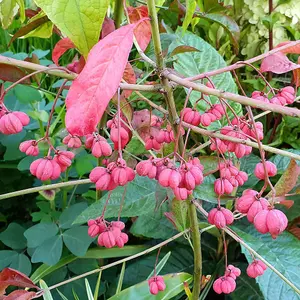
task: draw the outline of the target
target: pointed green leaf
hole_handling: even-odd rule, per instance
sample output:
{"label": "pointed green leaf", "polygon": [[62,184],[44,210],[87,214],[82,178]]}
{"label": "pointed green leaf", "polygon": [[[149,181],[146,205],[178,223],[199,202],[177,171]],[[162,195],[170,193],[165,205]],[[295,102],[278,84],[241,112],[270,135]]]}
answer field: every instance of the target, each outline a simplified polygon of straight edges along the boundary
{"label": "pointed green leaf", "polygon": [[74,255],[79,256],[83,256],[85,255],[88,248],[94,239],[89,236],[87,232],[88,232],[88,227],[86,226],[79,226],[81,227],[76,227],[66,230],[63,234],[63,238],[64,242],[67,247]]}
{"label": "pointed green leaf", "polygon": [[43,299],[46,300],[53,300],[53,298],[50,291],[46,289],[48,289],[48,288],[47,284],[42,280],[41,279],[39,283],[42,290],[43,289],[46,291],[43,294]]}
{"label": "pointed green leaf", "polygon": [[[159,274],[162,269],[167,262],[171,254],[171,251],[170,251],[160,260],[155,269],[156,269],[156,274]],[[154,269],[150,274],[147,279],[150,279],[154,274]]]}
{"label": "pointed green leaf", "polygon": [[91,48],[98,42],[99,37],[102,24],[105,17],[109,2],[108,0],[92,0],[88,1],[84,0],[71,0],[67,1],[63,0],[35,0],[36,4],[46,13],[49,18],[62,32],[64,34],[71,39],[81,53],[86,57]]}
{"label": "pointed green leaf", "polygon": [[[184,287],[183,282],[192,283],[192,275],[185,273],[175,273],[173,274],[169,274],[163,276],[166,286],[165,290],[156,295],[155,299],[159,300],[163,300],[172,299],[177,295],[183,291],[184,291]],[[111,300],[117,300],[138,299],[149,300],[153,299],[153,295],[150,294],[149,290],[148,281],[144,281],[140,283],[130,287],[122,291],[118,294],[108,299]]]}
{"label": "pointed green leaf", "polygon": [[42,262],[51,266],[51,265],[55,265],[59,260],[61,256],[62,252],[63,244],[61,235],[57,235],[47,240],[42,244],[38,247],[37,247],[32,256],[32,261],[33,263]]}
{"label": "pointed green leaf", "polygon": [[0,3],[0,19],[3,29],[7,29],[13,20],[14,16],[17,14],[19,6],[18,5],[16,2],[16,0],[2,0]]}
{"label": "pointed green leaf", "polygon": [[186,0],[186,11],[185,16],[182,27],[182,33],[184,34],[186,30],[191,22],[196,8],[197,6],[197,4],[195,0]]}
{"label": "pointed green leaf", "polygon": [[91,288],[87,279],[85,279],[85,283],[86,289],[88,300],[94,300],[94,298],[92,293]]}

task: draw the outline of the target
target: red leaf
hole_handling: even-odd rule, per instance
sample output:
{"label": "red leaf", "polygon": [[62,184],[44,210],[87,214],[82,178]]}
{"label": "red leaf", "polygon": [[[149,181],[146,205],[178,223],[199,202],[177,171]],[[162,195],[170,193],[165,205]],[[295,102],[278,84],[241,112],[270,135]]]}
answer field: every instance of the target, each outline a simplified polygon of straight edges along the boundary
{"label": "red leaf", "polygon": [[66,101],[67,112],[66,115],[66,128],[72,134],[83,136],[92,133],[95,129],[103,114],[110,100],[116,92],[120,83],[127,63],[129,54],[133,43],[133,31],[136,25],[130,24],[118,29],[101,40],[91,49],[85,66],[80,74],[74,81],[70,88]]}
{"label": "red leaf", "polygon": [[53,62],[57,65],[59,65],[59,59],[67,50],[75,48],[75,46],[72,41],[68,38],[64,38],[60,40],[56,43],[56,44],[53,50],[52,54],[52,58]]}
{"label": "red leaf", "polygon": [[[4,64],[0,64],[0,79],[4,81],[15,82],[20,79],[27,75],[25,72],[18,68],[19,67]],[[24,84],[30,84],[31,82],[29,78],[21,82]]]}
{"label": "red leaf", "polygon": [[114,31],[115,31],[115,25],[113,20],[107,17],[106,16],[102,25],[101,38],[102,39],[109,34]]}
{"label": "red leaf", "polygon": [[300,217],[297,217],[297,218],[293,220],[291,224],[289,225],[288,230],[288,231],[300,240]]}
{"label": "red leaf", "polygon": [[[136,76],[134,71],[130,63],[128,62],[124,71],[123,78],[126,82],[132,84],[136,84]],[[126,90],[123,92],[123,96],[124,94],[125,98],[127,98],[131,95],[132,91],[128,90]]]}
{"label": "red leaf", "polygon": [[[38,59],[37,55],[33,53],[32,56],[33,57],[28,57],[24,59],[24,61],[33,63],[38,64],[40,64],[39,57]],[[42,74],[36,74],[32,76],[33,81],[34,79],[39,85],[42,77]],[[33,73],[35,71],[27,69],[25,70],[29,73]]]}
{"label": "red leaf", "polygon": [[35,292],[29,292],[25,290],[17,290],[15,291],[14,291],[7,296],[0,296],[0,300],[29,300],[35,298],[36,294]]}
{"label": "red leaf", "polygon": [[[134,31],[134,34],[137,41],[139,45],[143,52],[145,50],[150,42],[151,38],[151,25],[149,20],[144,20],[137,25]],[[131,23],[136,23],[140,21],[142,19],[146,17],[149,17],[148,13],[148,9],[147,6],[140,6],[135,8],[131,7],[128,7],[128,15]]]}
{"label": "red leaf", "polygon": [[0,274],[0,295],[5,293],[5,289],[9,286],[13,286],[33,288],[39,289],[27,276],[22,273],[10,268],[4,268]]}
{"label": "red leaf", "polygon": [[287,72],[295,69],[300,68],[300,65],[298,65],[290,61],[283,53],[279,52],[274,54],[273,54],[265,58],[262,62],[260,70],[261,72],[265,72],[269,71],[278,74],[286,73]]}
{"label": "red leaf", "polygon": [[[300,70],[299,68],[294,70],[293,71],[293,82],[295,85],[297,89],[300,85]],[[298,59],[298,64],[300,64],[300,56]]]}
{"label": "red leaf", "polygon": [[[300,54],[300,44],[299,44],[292,46],[285,49],[279,52],[286,54],[291,53],[296,54]],[[279,48],[280,47],[288,44],[292,42],[288,41],[284,41],[286,42],[283,42],[277,45],[275,48]]]}

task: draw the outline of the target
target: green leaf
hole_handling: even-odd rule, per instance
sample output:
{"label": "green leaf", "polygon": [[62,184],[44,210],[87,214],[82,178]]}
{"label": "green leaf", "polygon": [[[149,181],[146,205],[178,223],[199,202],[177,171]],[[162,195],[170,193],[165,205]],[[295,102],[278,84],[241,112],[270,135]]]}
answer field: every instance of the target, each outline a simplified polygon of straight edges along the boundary
{"label": "green leaf", "polygon": [[127,145],[126,148],[126,150],[132,154],[137,155],[139,155],[144,154],[148,152],[145,148],[145,147],[141,142],[140,140],[135,137],[133,137]]}
{"label": "green leaf", "polygon": [[94,298],[92,293],[91,288],[87,279],[85,277],[85,283],[87,294],[88,300],[94,300]]}
{"label": "green leaf", "polygon": [[86,226],[79,226],[81,227],[76,227],[66,230],[63,234],[63,238],[64,242],[67,247],[74,255],[79,256],[83,256],[85,255],[88,248],[94,239],[89,236],[87,232],[88,232],[88,227]]}
{"label": "green leaf", "polygon": [[193,47],[189,46],[179,46],[177,47],[171,52],[169,56],[171,57],[177,54],[188,52],[195,52],[195,51],[199,52],[199,50]]}
{"label": "green leaf", "polygon": [[38,247],[36,248],[32,256],[32,261],[33,263],[42,262],[51,266],[51,265],[55,265],[59,260],[61,256],[63,247],[62,236],[58,235],[54,236],[49,239],[48,239],[42,244]]}
{"label": "green leaf", "polygon": [[[144,177],[136,176],[134,180],[127,185],[125,199],[121,214],[122,217],[131,217],[136,216],[145,215],[154,210],[155,206],[155,193],[156,181]],[[98,217],[101,213],[104,207],[107,197],[107,193],[97,202],[88,207],[73,223],[78,224],[86,223],[90,219],[94,219]],[[118,215],[122,197],[124,192],[124,187],[119,187],[112,191],[106,210],[105,215],[106,218],[117,217]]]}
{"label": "green leaf", "polygon": [[[169,251],[159,262],[156,267],[156,274],[159,274],[161,270],[162,270],[164,266],[167,262],[171,255],[171,251]],[[153,275],[154,277],[154,269],[150,274],[147,279],[150,279]]]}
{"label": "green leaf", "polygon": [[12,22],[15,15],[17,14],[19,6],[18,5],[16,2],[16,0],[2,0],[0,3],[0,19],[3,29],[7,29]]}
{"label": "green leaf", "polygon": [[109,4],[109,0],[92,0],[88,1],[84,0],[68,0],[70,1],[58,0],[54,1],[50,0],[35,0],[36,4],[44,11],[52,22],[61,30],[63,34],[71,39],[78,49],[84,56],[86,58],[91,48],[98,42],[101,28]]}
{"label": "green leaf", "polygon": [[[180,293],[184,290],[183,282],[192,283],[192,275],[185,273],[175,273],[173,274],[163,275],[166,286],[166,289],[162,292],[156,295],[155,299],[164,300],[171,299]],[[148,283],[149,282],[145,281],[124,290],[118,294],[108,299],[110,300],[114,300],[141,299],[145,300],[149,299],[149,300],[153,299],[153,295],[150,294],[149,289]]]}
{"label": "green leaf", "polygon": [[[138,253],[147,249],[147,246],[125,246],[121,249],[117,248],[108,249],[102,248],[96,248],[88,250],[84,257],[88,259],[100,259],[120,257],[124,257],[133,255]],[[35,283],[46,276],[79,258],[73,255],[69,255],[64,257],[55,265],[51,266],[44,264],[39,267],[31,276],[31,280]],[[0,263],[1,261],[1,250],[0,252]]]}
{"label": "green leaf", "polygon": [[118,283],[116,291],[115,295],[116,294],[120,293],[122,289],[122,285],[123,283],[124,277],[126,266],[126,262],[123,262],[121,270],[119,277]]}
{"label": "green leaf", "polygon": [[20,21],[23,23],[25,20],[25,7],[24,0],[16,0],[16,1],[19,6]]}
{"label": "green leaf", "polygon": [[[212,228],[207,230],[205,230],[205,231],[218,238],[221,236],[220,231],[215,227]],[[211,226],[211,224],[203,222],[201,222],[200,221],[199,226],[200,229],[204,229],[210,226]]]}
{"label": "green leaf", "polygon": [[17,85],[13,90],[19,102],[26,104],[27,103],[40,102],[42,99],[41,95],[39,91],[29,86],[23,85]]}
{"label": "green leaf", "polygon": [[75,159],[75,167],[77,172],[79,176],[83,176],[85,174],[90,172],[93,168],[94,167],[91,161],[96,159],[91,155],[89,154],[84,154],[86,155],[82,155],[76,158]]}
{"label": "green leaf", "polygon": [[184,201],[178,200],[175,198],[173,198],[172,203],[172,212],[175,220],[176,226],[178,230],[182,231],[189,227],[188,208],[188,206],[187,201]]}
{"label": "green leaf", "polygon": [[[174,63],[175,70],[185,77],[189,77],[227,66],[226,63],[217,51],[212,46],[196,35],[187,31],[183,37],[179,27],[175,36],[176,38],[169,47],[169,52],[172,52],[177,46],[184,45],[190,46],[199,50],[199,52],[187,52],[179,54],[175,56],[176,60]],[[213,77],[213,82],[218,89],[234,93],[237,93],[237,89],[233,79],[229,72],[224,72]],[[242,108],[240,104],[228,101],[238,115],[242,112]],[[190,101],[193,105],[200,97],[200,93],[193,91],[190,97]],[[200,112],[204,112],[207,108],[207,104],[203,101],[199,101],[197,107]],[[217,129],[221,127],[221,123],[214,122],[209,128]],[[210,96],[211,103],[218,103],[218,98]],[[228,116],[232,116],[230,111]]]}
{"label": "green leaf", "polygon": [[64,210],[60,216],[59,221],[59,227],[63,229],[67,229],[72,227],[72,224],[77,217],[79,216],[81,212],[87,208],[87,203],[83,202],[81,203],[77,203]]}
{"label": "green leaf", "polygon": [[27,241],[27,246],[30,248],[34,248],[39,246],[45,242],[47,240],[54,237],[57,233],[58,232],[58,228],[56,224],[52,223],[41,223],[31,227],[24,232],[24,236],[26,237]]}
{"label": "green leaf", "polygon": [[[276,165],[277,169],[279,174],[282,174],[288,167],[290,163],[291,159],[288,157],[282,156],[278,154],[276,155],[271,157],[270,160],[272,162]],[[300,150],[290,149],[283,149],[283,150],[296,154],[300,155]],[[300,162],[298,161],[296,161],[299,166],[300,164]]]}
{"label": "green leaf", "polygon": [[24,236],[24,232],[25,230],[23,227],[16,223],[10,223],[6,230],[1,233],[0,236],[0,240],[7,246],[13,249],[22,249],[26,248],[26,240]]}
{"label": "green leaf", "polygon": [[[269,235],[263,235],[257,232],[252,226],[244,225],[239,225],[232,228],[247,244],[261,255],[283,275],[297,286],[300,287],[300,277],[298,277],[300,260],[300,252],[299,241],[294,236],[287,232],[284,232],[273,241]],[[287,299],[292,300],[300,299],[296,292],[272,271],[268,268],[262,276],[257,277],[256,281],[257,281],[263,294],[266,299]],[[248,251],[243,246],[242,251],[250,264],[252,262],[252,258]]]}
{"label": "green leaf", "polygon": [[13,259],[9,267],[19,271],[27,275],[30,275],[32,267],[29,258],[25,255],[21,253],[18,253]]}
{"label": "green leaf", "polygon": [[152,238],[167,239],[174,235],[177,232],[174,227],[172,223],[166,218],[164,214],[167,210],[166,205],[162,205],[159,210],[154,210],[149,212],[145,215],[140,216],[132,225],[130,231],[131,233],[137,236],[142,236]]}
{"label": "green leaf", "polygon": [[4,269],[4,268],[9,266],[13,260],[18,254],[16,251],[7,250],[4,250],[0,251],[0,270]]}
{"label": "green leaf", "polygon": [[193,16],[197,6],[197,4],[195,0],[186,0],[186,9],[185,16],[182,27],[182,34],[184,34],[192,20]]}
{"label": "green leaf", "polygon": [[43,294],[43,299],[46,300],[53,300],[53,298],[50,291],[49,292],[47,284],[42,280],[40,280],[39,284],[41,289],[45,290],[45,292]]}
{"label": "green leaf", "polygon": [[96,259],[92,259],[80,258],[81,259],[76,259],[76,260],[68,264],[68,269],[73,273],[77,275],[79,275],[84,273],[95,269],[99,267],[98,263]]}
{"label": "green leaf", "polygon": [[197,13],[198,16],[207,20],[215,22],[223,27],[229,35],[231,41],[236,50],[238,50],[238,43],[240,36],[240,30],[238,25],[235,21],[235,20],[230,17],[226,15],[221,13],[217,13],[201,14]]}

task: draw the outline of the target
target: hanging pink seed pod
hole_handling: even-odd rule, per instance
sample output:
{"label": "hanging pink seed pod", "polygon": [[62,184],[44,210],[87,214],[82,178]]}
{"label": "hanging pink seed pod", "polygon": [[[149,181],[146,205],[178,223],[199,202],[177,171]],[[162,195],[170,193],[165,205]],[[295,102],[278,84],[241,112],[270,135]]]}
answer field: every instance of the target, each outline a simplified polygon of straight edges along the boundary
{"label": "hanging pink seed pod", "polygon": [[149,289],[151,294],[156,295],[157,295],[159,291],[164,291],[166,287],[164,280],[162,276],[152,276],[148,281]]}
{"label": "hanging pink seed pod", "polygon": [[59,164],[50,157],[45,157],[47,158],[41,158],[36,160],[32,162],[30,166],[30,170],[31,174],[35,176],[39,179],[43,181],[51,179],[52,180],[58,179],[60,177],[61,171]]}
{"label": "hanging pink seed pod", "polygon": [[[258,163],[255,168],[254,170],[254,174],[258,179],[263,180],[265,179],[265,172],[263,163]],[[268,176],[268,177],[272,177],[276,175],[277,173],[277,168],[275,164],[269,161],[266,161],[265,163]]]}
{"label": "hanging pink seed pod", "polygon": [[175,189],[175,188],[179,186],[180,183],[182,178],[180,173],[177,169],[167,168],[166,167],[159,175],[158,182],[164,187],[170,187]]}
{"label": "hanging pink seed pod", "polygon": [[268,268],[267,267],[262,261],[258,260],[255,260],[248,266],[246,271],[248,276],[252,278],[255,278],[259,276],[263,275],[264,271]]}
{"label": "hanging pink seed pod", "polygon": [[276,239],[279,234],[285,230],[288,224],[288,222],[287,218],[283,212],[279,210],[272,208],[268,208],[270,209],[263,210],[258,213],[255,217],[253,222],[255,227],[257,231],[263,234],[270,232],[272,239]]}
{"label": "hanging pink seed pod", "polygon": [[120,247],[118,248],[123,248],[124,246],[128,241],[128,235],[125,233],[121,232],[120,236],[116,238],[116,246]]}
{"label": "hanging pink seed pod", "polygon": [[228,265],[226,270],[225,272],[225,276],[228,276],[233,278],[234,280],[241,275],[241,270],[238,268],[232,265]]}
{"label": "hanging pink seed pod", "polygon": [[34,140],[23,141],[19,146],[19,150],[27,155],[32,156],[37,156],[39,154],[39,150],[37,142]]}
{"label": "hanging pink seed pod", "polygon": [[153,149],[157,151],[161,149],[162,144],[158,143],[154,136],[150,136],[146,141],[145,144],[145,148],[146,150],[150,150]]}
{"label": "hanging pink seed pod", "polygon": [[54,157],[54,161],[56,161],[59,165],[61,167],[61,171],[63,172],[72,164],[72,160],[75,156],[75,154],[73,152],[69,151],[57,151],[57,153]]}
{"label": "hanging pink seed pod", "polygon": [[218,178],[220,179],[215,180],[214,185],[214,190],[217,195],[230,194],[232,193],[234,187],[233,186],[228,179],[224,178],[225,179]]}
{"label": "hanging pink seed pod", "polygon": [[218,151],[223,154],[224,153],[227,151],[227,145],[221,140],[217,138],[215,139],[213,139],[211,145],[210,144],[210,149],[213,151]]}
{"label": "hanging pink seed pod", "polygon": [[265,198],[261,198],[257,199],[256,197],[256,199],[252,204],[249,209],[247,213],[247,218],[250,223],[253,223],[255,216],[260,212],[267,209],[269,205],[269,203]]}
{"label": "hanging pink seed pod", "polygon": [[185,200],[189,197],[188,196],[192,194],[192,190],[189,190],[185,188],[184,188],[177,187],[173,189],[174,194],[176,198],[176,199],[181,200]]}
{"label": "hanging pink seed pod", "polygon": [[94,141],[94,134],[89,134],[85,136],[85,147],[89,149],[91,149]]}
{"label": "hanging pink seed pod", "polygon": [[225,293],[223,294],[228,294],[234,291],[236,287],[236,283],[234,279],[232,277],[228,276],[223,276],[219,278],[214,282],[213,287],[214,291],[218,294]]}
{"label": "hanging pink seed pod", "polygon": [[201,115],[201,125],[205,127],[209,126],[213,121],[215,117],[213,114],[209,113],[205,113]]}
{"label": "hanging pink seed pod", "polygon": [[270,100],[271,103],[274,104],[275,104],[283,106],[287,104],[286,100],[287,99],[279,94],[278,94],[276,95],[272,98]]}
{"label": "hanging pink seed pod", "polygon": [[17,111],[13,111],[15,112],[6,112],[0,119],[0,132],[7,135],[14,134],[21,132],[23,129],[23,127],[29,124],[30,120],[27,114]]}
{"label": "hanging pink seed pod", "polygon": [[92,155],[98,158],[102,156],[110,156],[112,153],[112,149],[111,147],[104,137],[98,135],[95,139],[94,137],[93,143],[91,148],[92,150]]}
{"label": "hanging pink seed pod", "polygon": [[185,121],[185,122],[195,126],[199,126],[201,117],[199,112],[194,109],[190,108],[185,108],[182,112],[181,110],[181,114],[183,117],[183,121]]}
{"label": "hanging pink seed pod", "polygon": [[291,86],[287,86],[280,90],[278,94],[282,97],[285,98],[287,104],[290,104],[294,102],[295,98],[295,89]]}
{"label": "hanging pink seed pod", "polygon": [[[121,142],[120,140],[121,145],[121,149],[124,149],[128,142],[129,142],[130,138],[128,133],[125,128],[121,127],[120,130],[120,136]],[[110,137],[114,144],[114,149],[117,150],[118,148],[118,128],[116,127],[112,127],[110,133]]]}
{"label": "hanging pink seed pod", "polygon": [[122,230],[126,227],[125,226],[124,222],[120,221],[112,221],[111,224],[112,227],[116,227],[120,229],[121,230]]}
{"label": "hanging pink seed pod", "polygon": [[248,213],[249,210],[251,206],[257,199],[258,191],[248,189],[244,191],[241,197],[237,199],[236,204],[236,208],[239,212],[244,214]]}
{"label": "hanging pink seed pod", "polygon": [[262,101],[268,103],[269,103],[269,100],[267,96],[264,92],[256,91],[255,90],[252,94],[251,98],[257,100]]}
{"label": "hanging pink seed pod", "polygon": [[78,136],[74,136],[70,134],[66,136],[63,140],[63,144],[67,145],[70,148],[80,148],[81,146],[81,141],[79,137]]}
{"label": "hanging pink seed pod", "polygon": [[233,215],[231,211],[222,207],[218,207],[211,210],[208,215],[208,222],[213,225],[220,229],[220,228],[224,228],[224,227],[233,223],[234,219]]}
{"label": "hanging pink seed pod", "polygon": [[89,178],[95,185],[97,190],[112,190],[118,186],[112,179],[111,175],[111,171],[107,168],[99,167],[95,167],[91,172],[89,176]]}

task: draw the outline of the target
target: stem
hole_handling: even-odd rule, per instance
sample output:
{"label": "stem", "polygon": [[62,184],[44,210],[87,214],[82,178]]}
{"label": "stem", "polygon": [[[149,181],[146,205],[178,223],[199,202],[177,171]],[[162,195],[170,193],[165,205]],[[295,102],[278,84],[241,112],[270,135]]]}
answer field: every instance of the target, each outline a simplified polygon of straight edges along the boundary
{"label": "stem", "polygon": [[[70,72],[70,74],[67,73],[63,71],[55,70],[54,70],[49,67],[42,66],[37,64],[11,58],[10,58],[0,55],[0,63],[16,66],[35,71],[40,71],[50,75],[52,75],[66,79],[71,80],[75,80],[78,75],[74,73]],[[144,85],[134,84],[120,83],[120,88],[124,90],[137,90],[144,91],[155,92],[159,91],[162,87],[161,85]]]}
{"label": "stem", "polygon": [[117,261],[99,268],[74,277],[59,283],[51,286],[47,289],[43,290],[44,291],[48,291],[57,288],[61,286],[79,279],[82,278],[86,277],[93,274],[101,272],[101,271],[112,267],[123,263],[134,259],[141,256],[145,255],[163,246],[180,237],[187,233],[189,229],[184,230],[186,231],[181,232],[166,240],[152,247],[141,252],[126,258]]}
{"label": "stem", "polygon": [[227,92],[225,92],[215,89],[209,88],[201,84],[197,84],[186,79],[181,78],[172,73],[168,70],[164,70],[161,75],[164,76],[178,84],[185,87],[190,88],[208,95],[213,95],[220,98],[228,99],[241,104],[246,105],[257,108],[267,111],[271,111],[276,112],[282,114],[300,118],[300,110],[295,108],[287,107],[256,100],[243,96]]}
{"label": "stem", "polygon": [[[232,137],[204,129],[194,126],[185,122],[182,122],[183,126],[187,128],[189,128],[193,131],[202,135],[222,139],[220,140],[225,140],[230,141],[236,143],[241,143],[258,149],[259,147],[257,143],[247,140],[240,139]],[[268,152],[277,154],[298,160],[300,160],[300,155],[299,155],[286,151],[271,147],[270,146],[262,145],[262,149]]]}
{"label": "stem", "polygon": [[188,210],[190,217],[191,232],[193,244],[194,252],[194,281],[192,297],[194,300],[198,299],[200,294],[201,288],[202,266],[202,262],[201,241],[201,237],[199,229],[197,214],[196,208],[191,201],[188,201],[192,199],[191,198],[187,200],[188,202]]}
{"label": "stem", "polygon": [[[214,76],[219,74],[237,69],[242,67],[243,65],[239,62],[238,62],[234,64],[223,68],[208,72],[197,75],[187,78],[187,80],[193,81],[202,79],[206,77],[209,77]],[[300,44],[300,40],[298,40],[274,49],[270,51],[250,59],[245,61],[245,63],[253,63],[263,59],[273,54],[297,45]]]}
{"label": "stem", "polygon": [[117,30],[120,26],[122,21],[123,8],[123,5],[122,0],[117,0],[115,1],[114,16],[115,26]]}
{"label": "stem", "polygon": [[[192,297],[193,300],[198,300],[200,292],[201,274],[202,263],[201,252],[201,243],[196,209],[195,206],[189,203],[189,214],[191,226],[193,244],[194,248],[194,285]],[[152,36],[156,58],[157,68],[160,76],[163,67],[164,69],[164,63],[162,53],[161,43],[160,39],[158,21],[155,5],[155,0],[147,0],[147,4],[150,18],[151,18],[151,26]],[[165,91],[165,98],[168,108],[169,116],[174,132],[174,136],[177,136],[178,132],[180,132],[180,126],[177,125],[178,117],[175,102],[173,95],[173,90],[171,85],[168,79],[163,75],[161,80]],[[184,149],[184,144],[182,135],[179,135],[178,147],[181,154]]]}
{"label": "stem", "polygon": [[81,180],[75,180],[66,182],[62,182],[53,184],[45,185],[38,187],[31,188],[27,189],[20,190],[15,192],[12,192],[0,195],[0,200],[8,199],[9,198],[20,196],[37,192],[47,190],[65,187],[70,186],[85,184],[88,184],[93,183],[88,179],[83,179]]}

